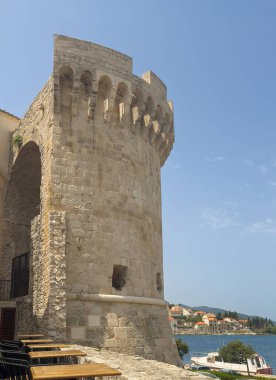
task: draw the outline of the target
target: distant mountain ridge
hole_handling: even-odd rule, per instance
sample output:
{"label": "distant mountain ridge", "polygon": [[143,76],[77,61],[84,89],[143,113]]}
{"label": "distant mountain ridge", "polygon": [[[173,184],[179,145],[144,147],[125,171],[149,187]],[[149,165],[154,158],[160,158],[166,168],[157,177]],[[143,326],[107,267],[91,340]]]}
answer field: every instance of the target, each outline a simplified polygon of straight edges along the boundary
{"label": "distant mountain ridge", "polygon": [[[228,310],[220,308],[205,306],[190,306],[182,304],[179,305],[185,308],[189,308],[195,310],[201,310],[207,313],[211,313],[216,314],[220,312],[221,313],[223,313],[230,310]],[[239,319],[245,319],[254,317],[258,317],[256,315],[252,316],[245,314],[237,312],[239,317]],[[274,325],[276,325],[276,321],[272,321]],[[232,309],[231,311],[233,311]]]}

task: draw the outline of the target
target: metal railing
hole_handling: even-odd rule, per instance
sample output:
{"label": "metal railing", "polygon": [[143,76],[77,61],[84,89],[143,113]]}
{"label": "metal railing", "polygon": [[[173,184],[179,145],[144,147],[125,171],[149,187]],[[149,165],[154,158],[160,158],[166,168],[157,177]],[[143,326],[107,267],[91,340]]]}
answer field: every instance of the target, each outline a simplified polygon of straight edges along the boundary
{"label": "metal railing", "polygon": [[5,300],[10,300],[11,285],[11,281],[9,280],[0,280],[0,301]]}

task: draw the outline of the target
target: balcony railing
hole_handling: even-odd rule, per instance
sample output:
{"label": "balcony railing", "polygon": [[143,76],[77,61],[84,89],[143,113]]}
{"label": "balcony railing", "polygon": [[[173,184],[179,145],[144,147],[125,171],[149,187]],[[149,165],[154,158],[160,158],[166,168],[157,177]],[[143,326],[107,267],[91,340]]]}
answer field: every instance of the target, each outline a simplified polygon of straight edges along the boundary
{"label": "balcony railing", "polygon": [[10,300],[11,285],[11,281],[9,280],[0,280],[0,301],[9,300]]}

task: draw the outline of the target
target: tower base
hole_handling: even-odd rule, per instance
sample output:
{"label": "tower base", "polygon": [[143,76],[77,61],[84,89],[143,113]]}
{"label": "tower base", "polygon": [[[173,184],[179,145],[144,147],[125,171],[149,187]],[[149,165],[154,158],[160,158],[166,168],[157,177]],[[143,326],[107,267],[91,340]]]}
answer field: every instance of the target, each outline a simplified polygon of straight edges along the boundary
{"label": "tower base", "polygon": [[81,296],[72,294],[67,295],[67,339],[78,344],[107,349],[125,354],[141,356],[145,358],[161,361],[182,367],[181,359],[180,359],[168,320],[168,316],[165,303],[161,300],[139,297],[127,297],[112,295],[85,295]]}

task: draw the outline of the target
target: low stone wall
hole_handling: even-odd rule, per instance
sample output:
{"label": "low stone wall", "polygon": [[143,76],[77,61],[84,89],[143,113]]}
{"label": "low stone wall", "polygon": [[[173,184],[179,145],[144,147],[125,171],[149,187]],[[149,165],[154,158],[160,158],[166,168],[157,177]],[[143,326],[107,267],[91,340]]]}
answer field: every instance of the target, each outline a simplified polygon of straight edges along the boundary
{"label": "low stone wall", "polygon": [[206,380],[206,377],[200,375],[200,374],[176,367],[176,366],[153,360],[146,359],[136,356],[131,356],[119,353],[111,352],[103,349],[101,350],[85,346],[75,345],[72,348],[81,350],[87,353],[87,357],[81,359],[82,362],[93,362],[104,363],[122,372],[122,376],[116,377],[102,377],[103,380],[111,379],[124,380],[182,380]]}

